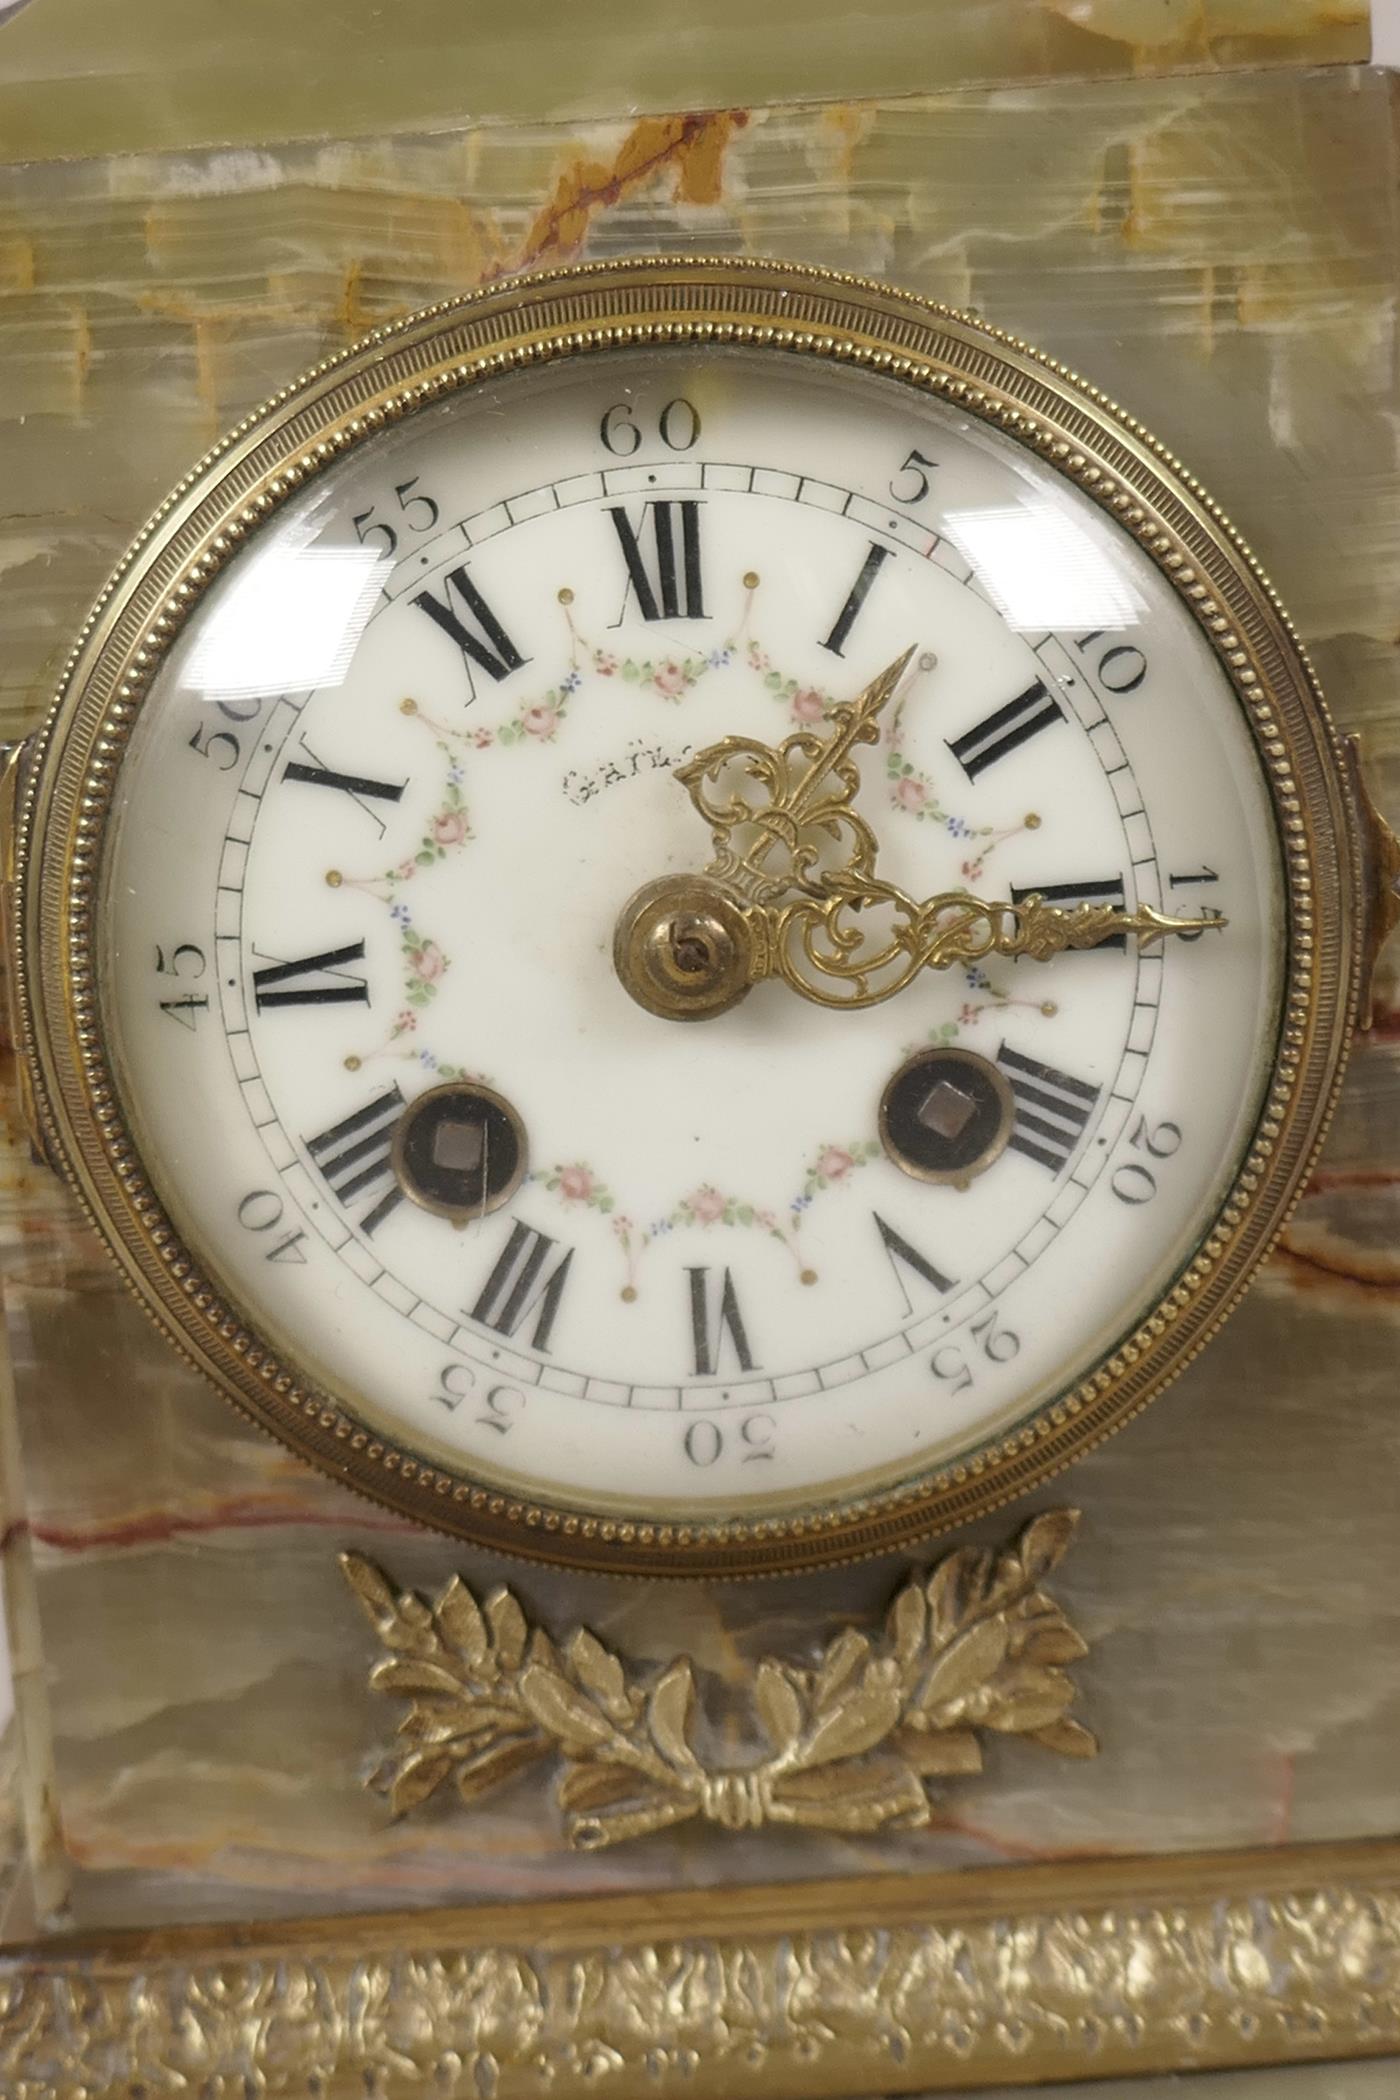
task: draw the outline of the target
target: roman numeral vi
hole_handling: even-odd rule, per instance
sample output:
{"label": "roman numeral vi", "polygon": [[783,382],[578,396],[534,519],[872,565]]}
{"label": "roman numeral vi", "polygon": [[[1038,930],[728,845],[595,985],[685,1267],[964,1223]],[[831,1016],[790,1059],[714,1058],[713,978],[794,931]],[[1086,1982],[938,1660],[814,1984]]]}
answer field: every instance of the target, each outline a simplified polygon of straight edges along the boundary
{"label": "roman numeral vi", "polygon": [[726,1268],[716,1283],[707,1267],[688,1268],[690,1313],[695,1373],[698,1377],[716,1376],[727,1342],[740,1369],[747,1372],[755,1367],[730,1269]]}

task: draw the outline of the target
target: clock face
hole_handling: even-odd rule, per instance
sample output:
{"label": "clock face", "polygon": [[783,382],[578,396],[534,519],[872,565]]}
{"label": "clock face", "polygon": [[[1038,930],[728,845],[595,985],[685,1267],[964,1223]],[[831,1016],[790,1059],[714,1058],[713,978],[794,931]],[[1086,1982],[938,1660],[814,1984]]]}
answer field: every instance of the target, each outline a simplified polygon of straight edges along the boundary
{"label": "clock face", "polygon": [[1329,725],[1277,608],[1230,531],[1143,436],[1066,376],[969,320],[785,267],[657,262],[528,281],[407,324],[310,377],[218,451],[141,540],[99,607],[19,805],[21,1008],[43,1127],[150,1310],[233,1398],[336,1474],[432,1521],[529,1553],[669,1572],[796,1566],[937,1528],[1045,1474],[1149,1399],[1211,1334],[1268,1246],[1324,1129],[1353,1009],[1357,848]]}
{"label": "clock face", "polygon": [[[108,873],[109,1011],[125,1096],[166,1206],[255,1324],[373,1427],[474,1474],[551,1501],[694,1518],[836,1498],[977,1448],[1079,1377],[1159,1296],[1204,1232],[1256,1120],[1277,1030],[1280,887],[1269,796],[1239,704],[1167,580],[1075,489],[979,423],[880,379],[724,348],[622,356],[513,377],[432,410],[351,457],[260,533],[207,596],[155,686],[127,761]],[[912,649],[860,766],[854,806],[878,840],[879,872],[911,894],[1145,905],[1226,924],[1147,945],[1122,932],[1087,951],[932,967],[868,1010],[829,1010],[776,981],[699,1026],[647,1012],[619,981],[612,934],[641,885],[705,866],[710,841],[676,771],[720,738],[828,737],[836,708]]]}

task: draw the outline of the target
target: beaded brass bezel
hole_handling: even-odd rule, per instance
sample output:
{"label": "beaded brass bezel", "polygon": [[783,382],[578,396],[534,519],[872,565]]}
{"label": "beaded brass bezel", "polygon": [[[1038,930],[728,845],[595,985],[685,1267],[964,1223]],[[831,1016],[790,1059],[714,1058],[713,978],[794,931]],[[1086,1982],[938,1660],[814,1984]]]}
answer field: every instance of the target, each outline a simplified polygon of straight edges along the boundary
{"label": "beaded brass bezel", "polygon": [[[1125,1422],[1182,1370],[1222,1323],[1288,1218],[1326,1128],[1359,1007],[1365,913],[1361,820],[1321,693],[1286,616],[1249,550],[1201,488],[1142,427],[1068,371],[976,320],[864,280],[772,263],[656,258],[549,273],[488,290],[408,318],[316,368],[252,415],[205,458],[147,525],[104,590],[69,662],[53,711],[16,779],[12,945],[16,1015],[44,1146],[70,1179],[135,1294],[170,1340],[234,1402],[312,1463],[401,1512],[502,1551],[622,1573],[735,1575],[779,1572],[876,1553],[967,1520],[1038,1484]],[[227,558],[289,496],[349,449],[431,402],[516,369],[643,346],[731,344],[870,371],[948,401],[1005,432],[1086,491],[1154,560],[1210,642],[1248,719],[1270,786],[1287,889],[1287,948],[1275,1072],[1246,1157],[1191,1262],[1149,1314],[1083,1379],[996,1443],[896,1487],[792,1514],[716,1523],[642,1520],[538,1503],[457,1473],[365,1426],[336,1399],[305,1382],[215,1290],[161,1208],[133,1142],[102,1040],[96,907],[114,788],[131,727],[165,653]]]}

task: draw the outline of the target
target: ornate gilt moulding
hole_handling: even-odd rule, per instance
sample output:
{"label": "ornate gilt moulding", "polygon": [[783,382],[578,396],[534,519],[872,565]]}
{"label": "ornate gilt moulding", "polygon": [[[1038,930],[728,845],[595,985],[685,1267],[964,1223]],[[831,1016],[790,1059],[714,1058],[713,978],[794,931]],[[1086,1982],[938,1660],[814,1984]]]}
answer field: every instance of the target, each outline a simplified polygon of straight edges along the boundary
{"label": "ornate gilt moulding", "polygon": [[101,2100],[168,2092],[341,2096],[430,2092],[447,2100],[563,2100],[602,2089],[622,2100],[833,2100],[868,2091],[911,2093],[1386,2053],[1400,2047],[1400,1845],[1028,1868],[974,1876],[894,1877],[728,1891],[722,1928],[696,1932],[693,1891],[347,1921],[109,1935],[12,1950],[0,1972],[0,2071],[14,2100]]}

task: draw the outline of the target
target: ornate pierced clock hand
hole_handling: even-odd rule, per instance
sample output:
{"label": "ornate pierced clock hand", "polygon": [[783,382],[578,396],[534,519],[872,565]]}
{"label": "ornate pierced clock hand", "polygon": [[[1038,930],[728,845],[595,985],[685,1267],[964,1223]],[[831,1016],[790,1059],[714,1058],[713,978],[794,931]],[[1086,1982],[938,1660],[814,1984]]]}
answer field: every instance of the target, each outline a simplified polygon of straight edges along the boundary
{"label": "ornate pierced clock hand", "polygon": [[797,732],[774,746],[736,735],[707,746],[675,774],[711,831],[714,856],[702,874],[665,878],[639,889],[621,914],[614,938],[615,968],[632,997],[666,1019],[701,1019],[726,1011],[762,978],[778,977],[801,996],[828,1007],[866,1008],[894,996],[924,970],[974,963],[993,955],[1040,960],[1134,934],[1144,948],[1170,935],[1224,928],[1224,917],[1177,917],[1143,904],[1130,910],[1113,904],[1050,905],[1040,894],[990,902],[956,889],[920,901],[875,874],[879,840],[852,803],[861,783],[853,749],[878,740],[877,720],[915,654],[911,646],[851,701],[831,710],[831,733]]}
{"label": "ornate pierced clock hand", "polygon": [[[709,827],[716,854],[705,873],[726,883],[737,896],[763,906],[786,894],[820,895],[823,863],[847,840],[843,870],[872,876],[879,843],[869,825],[851,806],[861,778],[851,755],[857,745],[878,741],[878,717],[896,690],[916,650],[911,646],[882,670],[852,702],[837,705],[830,711],[830,734],[801,730],[774,747],[748,737],[728,737],[704,749],[675,772]],[[764,799],[753,803],[744,791],[748,782],[758,783]],[[732,782],[725,800],[714,794],[728,773]],[[747,829],[754,834],[741,849],[736,840]],[[781,847],[784,858],[772,867],[773,852]]]}

